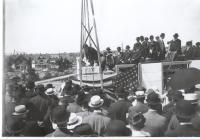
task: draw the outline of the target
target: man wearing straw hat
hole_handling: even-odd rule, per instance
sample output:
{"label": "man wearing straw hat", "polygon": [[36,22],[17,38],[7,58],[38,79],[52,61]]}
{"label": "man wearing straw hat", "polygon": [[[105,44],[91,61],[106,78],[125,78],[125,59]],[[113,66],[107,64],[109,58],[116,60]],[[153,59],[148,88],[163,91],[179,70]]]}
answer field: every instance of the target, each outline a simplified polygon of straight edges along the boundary
{"label": "man wearing straw hat", "polygon": [[93,112],[94,113],[92,113],[84,118],[83,121],[83,123],[88,123],[92,128],[94,132],[96,132],[99,136],[103,135],[103,133],[110,121],[110,118],[106,117],[102,112],[102,109],[101,109],[104,103],[104,101],[100,96],[96,95],[94,96],[92,96],[89,103],[88,104],[89,108],[90,107]]}

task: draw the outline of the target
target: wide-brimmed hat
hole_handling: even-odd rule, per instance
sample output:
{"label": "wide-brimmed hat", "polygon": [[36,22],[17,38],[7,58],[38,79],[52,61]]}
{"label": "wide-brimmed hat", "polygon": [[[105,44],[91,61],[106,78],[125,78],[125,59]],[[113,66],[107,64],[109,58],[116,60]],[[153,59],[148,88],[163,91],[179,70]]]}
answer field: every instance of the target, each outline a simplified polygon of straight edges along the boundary
{"label": "wide-brimmed hat", "polygon": [[148,94],[147,97],[147,101],[146,99],[147,103],[152,104],[156,104],[161,102],[161,101],[158,94],[154,92],[152,92]]}
{"label": "wide-brimmed hat", "polygon": [[52,88],[48,88],[45,92],[45,94],[49,96],[50,95],[54,95],[55,93],[54,89]]}
{"label": "wide-brimmed hat", "polygon": [[129,123],[131,123],[133,125],[144,124],[145,123],[145,119],[143,115],[142,114],[142,113],[134,111],[135,110],[133,110],[129,111],[129,113],[128,119]]}
{"label": "wide-brimmed hat", "polygon": [[13,134],[17,134],[23,132],[25,128],[25,122],[21,119],[19,119],[11,117],[9,119],[8,117],[6,124],[6,128],[5,128],[7,132]]}
{"label": "wide-brimmed hat", "polygon": [[184,95],[184,100],[186,100],[190,102],[192,104],[197,104],[199,99],[199,98],[198,94],[194,93],[190,93],[186,94],[182,94]]}
{"label": "wide-brimmed hat", "polygon": [[67,124],[67,129],[71,130],[74,129],[74,128],[82,123],[82,117],[75,114],[76,113],[71,113],[69,119],[68,123]]}
{"label": "wide-brimmed hat", "polygon": [[105,134],[105,136],[130,136],[131,134],[131,133],[130,129],[126,127],[126,125],[123,121],[119,120],[114,120],[110,122],[107,127]]}
{"label": "wide-brimmed hat", "polygon": [[193,105],[188,101],[185,100],[181,100],[177,102],[176,107],[176,116],[181,117],[179,118],[184,118],[185,119],[186,118],[187,119],[192,117],[195,113],[195,109]]}
{"label": "wide-brimmed hat", "polygon": [[25,105],[17,105],[19,106],[15,106],[15,110],[12,114],[12,115],[17,116],[26,114],[30,111],[28,110],[27,110]]}
{"label": "wide-brimmed hat", "polygon": [[96,95],[94,97],[93,95],[90,99],[90,102],[88,104],[89,107],[96,108],[100,107],[104,104],[104,100],[103,99],[102,100],[100,96]]}
{"label": "wide-brimmed hat", "polygon": [[144,98],[145,96],[145,95],[144,91],[137,91],[135,92],[136,98]]}

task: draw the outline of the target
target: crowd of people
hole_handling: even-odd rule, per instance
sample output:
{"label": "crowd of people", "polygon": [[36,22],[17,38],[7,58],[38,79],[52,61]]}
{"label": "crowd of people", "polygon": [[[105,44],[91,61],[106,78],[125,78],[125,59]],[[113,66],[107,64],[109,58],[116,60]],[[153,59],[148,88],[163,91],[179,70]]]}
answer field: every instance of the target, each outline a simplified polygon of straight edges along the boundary
{"label": "crowd of people", "polygon": [[[167,43],[165,41],[165,33],[161,33],[160,36],[155,36],[155,38],[152,34],[150,37],[143,37],[145,36],[136,37],[136,41],[132,49],[128,44],[126,47],[124,52],[121,47],[117,47],[117,49],[115,52],[110,49],[110,47],[106,47],[108,48],[101,54],[102,69],[106,69],[104,68],[107,67],[111,69],[117,64],[134,64],[139,62],[152,61],[161,61],[170,59],[175,60],[189,60],[200,59],[200,42],[196,42],[195,46],[192,41],[187,41],[186,44],[182,44],[180,39],[178,33],[175,33],[172,40],[167,42]],[[93,48],[85,44],[83,48],[85,49],[86,54],[85,54],[91,66],[93,66],[95,62],[98,64],[98,60],[97,51]],[[169,45],[169,49],[166,49],[166,44],[167,44]],[[185,46],[184,48],[182,47]]]}
{"label": "crowd of people", "polygon": [[77,85],[73,85],[71,81],[67,80],[60,90],[56,90],[52,84],[42,85],[43,84],[36,85],[30,81],[23,85],[11,80],[11,81],[7,86],[4,106],[3,136],[24,136],[31,137],[36,136],[59,137],[96,137],[101,136],[105,137],[110,136],[124,136],[147,137],[169,137],[200,136],[200,102],[199,98],[200,92],[198,88],[193,87],[184,90],[174,91],[169,87],[168,92],[164,95],[155,88],[146,90],[144,87],[138,86],[135,91],[129,92],[120,87],[115,89],[113,93],[106,92],[105,90],[91,88],[87,86],[81,87]]}

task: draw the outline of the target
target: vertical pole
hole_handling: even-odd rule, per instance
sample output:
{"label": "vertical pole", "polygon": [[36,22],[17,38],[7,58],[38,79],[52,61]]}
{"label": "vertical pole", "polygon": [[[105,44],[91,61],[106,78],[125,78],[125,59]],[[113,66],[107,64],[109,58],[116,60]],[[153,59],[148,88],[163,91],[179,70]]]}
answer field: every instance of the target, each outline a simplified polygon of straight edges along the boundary
{"label": "vertical pole", "polygon": [[80,43],[80,52],[79,65],[79,70],[80,84],[81,88],[82,86],[82,49],[83,43],[82,45],[83,39],[83,24],[82,26],[83,22],[83,0],[82,0],[81,5],[81,30]]}
{"label": "vertical pole", "polygon": [[95,18],[94,9],[93,2],[94,1],[90,0],[92,12],[93,18],[94,27],[95,31],[95,34],[97,46],[98,55],[99,67],[101,80],[100,81],[101,85],[101,89],[103,89],[103,74],[101,66],[100,55],[99,43],[98,39],[97,30]]}

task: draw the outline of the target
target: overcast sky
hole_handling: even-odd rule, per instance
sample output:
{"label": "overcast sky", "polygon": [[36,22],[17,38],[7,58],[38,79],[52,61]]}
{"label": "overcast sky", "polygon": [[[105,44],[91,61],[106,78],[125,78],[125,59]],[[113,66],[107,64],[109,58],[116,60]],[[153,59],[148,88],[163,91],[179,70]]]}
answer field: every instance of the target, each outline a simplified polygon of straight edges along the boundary
{"label": "overcast sky", "polygon": [[[100,49],[104,50],[108,45],[111,49],[115,49],[123,43],[124,47],[128,44],[132,47],[136,37],[141,35],[148,36],[152,34],[156,36],[162,32],[166,33],[166,41],[171,40],[174,33],[179,33],[181,39],[183,44],[188,40],[193,40],[193,42],[200,41],[200,0],[93,0],[96,14],[97,29],[99,37]],[[81,0],[6,0],[6,53],[10,53],[15,50],[30,53],[47,53],[70,52],[78,52],[80,47],[80,28]]]}

